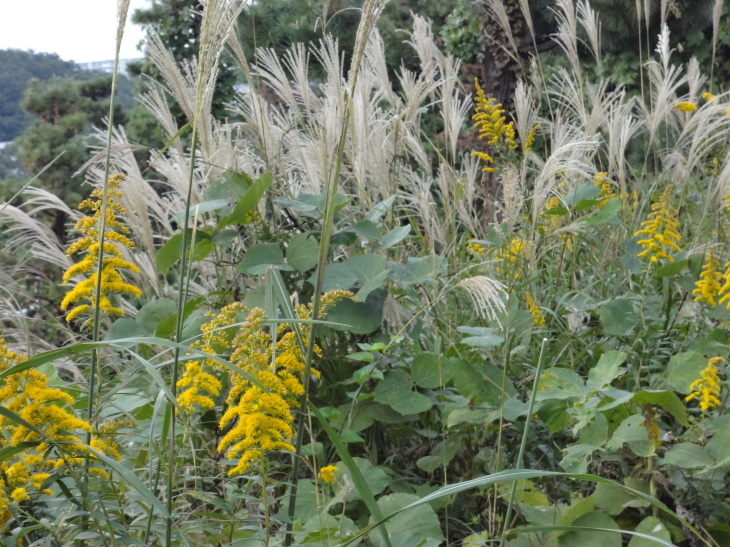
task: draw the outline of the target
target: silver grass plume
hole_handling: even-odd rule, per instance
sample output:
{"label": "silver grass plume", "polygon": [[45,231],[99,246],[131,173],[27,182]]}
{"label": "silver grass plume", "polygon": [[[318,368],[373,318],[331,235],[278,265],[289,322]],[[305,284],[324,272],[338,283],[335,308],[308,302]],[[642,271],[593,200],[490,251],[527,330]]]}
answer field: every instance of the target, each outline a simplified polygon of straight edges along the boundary
{"label": "silver grass plume", "polygon": [[600,68],[602,64],[601,57],[601,24],[597,12],[591,8],[587,1],[582,0],[577,3],[577,16],[578,20],[588,36],[589,49],[597,62]]}
{"label": "silver grass plume", "polygon": [[507,296],[505,286],[500,282],[486,276],[474,276],[461,281],[457,286],[465,290],[473,302],[475,310],[481,318],[489,320],[495,320],[502,326],[498,318],[498,313],[503,313],[507,310],[504,301]]}
{"label": "silver grass plume", "polygon": [[502,0],[479,0],[475,3],[482,7],[498,24],[500,28],[507,38],[511,51],[507,49],[504,45],[500,44],[515,60],[519,60],[519,51],[511,27],[508,15]]}
{"label": "silver grass plume", "polygon": [[721,18],[723,8],[724,0],[715,0],[713,8],[712,19],[713,23],[712,54],[712,61],[711,66],[714,67],[719,33],[719,26]]}

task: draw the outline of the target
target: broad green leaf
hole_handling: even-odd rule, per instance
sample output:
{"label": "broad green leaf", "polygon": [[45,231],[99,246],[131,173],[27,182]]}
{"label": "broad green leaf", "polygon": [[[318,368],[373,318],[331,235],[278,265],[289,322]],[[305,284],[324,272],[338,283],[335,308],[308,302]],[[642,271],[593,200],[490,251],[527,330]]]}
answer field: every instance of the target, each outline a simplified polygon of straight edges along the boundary
{"label": "broad green leaf", "polygon": [[168,298],[159,298],[148,302],[140,309],[136,317],[136,321],[147,331],[146,334],[154,335],[159,323],[175,314],[177,310],[176,303],[172,300]]}
{"label": "broad green leaf", "polygon": [[238,265],[238,269],[244,273],[251,275],[263,275],[270,266],[281,266],[284,262],[284,256],[279,244],[275,243],[265,243],[252,246],[246,252],[243,258]]}
{"label": "broad green leaf", "polygon": [[[635,531],[660,539],[671,544],[671,535],[665,524],[657,518],[652,516],[648,516],[636,527]],[[628,547],[653,547],[658,544],[656,541],[638,536],[634,536],[629,542]]]}
{"label": "broad green leaf", "polygon": [[713,466],[714,461],[704,447],[688,442],[682,442],[674,445],[667,451],[663,459],[663,464],[668,465],[675,465],[683,469],[694,469]]}
{"label": "broad green leaf", "polygon": [[441,354],[421,352],[414,355],[411,364],[411,375],[414,382],[420,387],[430,389],[437,388],[444,385],[450,381],[454,373],[461,364],[465,364],[463,360],[444,357]]}
{"label": "broad green leaf", "polygon": [[[347,446],[315,405],[308,401],[308,407],[315,416],[322,427],[334,445],[338,453],[349,473],[354,486],[372,516],[377,522],[374,526],[368,527],[368,531],[376,526],[380,527],[380,534],[384,543],[388,547],[392,547],[388,535],[386,527],[379,524],[386,520],[368,484],[356,463],[349,453]],[[349,540],[346,544],[350,544],[357,540],[359,533]]]}
{"label": "broad green leaf", "polygon": [[674,392],[668,391],[657,391],[643,390],[637,392],[631,399],[638,404],[647,404],[660,406],[671,414],[677,421],[681,425],[685,427],[689,427],[688,415],[685,405]]}
{"label": "broad green leaf", "polygon": [[366,239],[372,239],[378,241],[382,240],[383,238],[380,227],[374,222],[367,219],[362,219],[349,229],[351,230],[360,237]]}
{"label": "broad green leaf", "polygon": [[[329,264],[326,267],[322,288],[323,292],[328,292],[334,290],[349,290],[358,282],[358,274],[345,262]],[[314,286],[316,286],[317,276],[316,272],[307,280]]]}
{"label": "broad green leaf", "polygon": [[[396,514],[387,525],[390,538],[393,545],[405,547],[410,546],[438,547],[444,540],[438,518],[432,508],[427,505],[420,505]],[[381,497],[377,502],[383,513],[392,513],[399,510],[408,505],[418,501],[418,496],[413,494],[397,493]],[[371,534],[370,539],[377,546],[383,546],[381,538],[375,534]]]}
{"label": "broad green leaf", "polygon": [[604,530],[609,529],[620,531],[620,527],[616,523],[611,517],[604,513],[596,512],[593,512],[583,515],[570,523],[570,526],[580,527],[585,529],[578,531],[571,531],[565,534],[560,537],[560,547],[585,547],[588,545],[599,545],[602,547],[622,547],[622,541],[620,533],[605,532],[601,532],[590,530],[591,528]]}
{"label": "broad green leaf", "polygon": [[657,268],[654,273],[659,278],[673,275],[677,274],[685,268],[689,263],[688,258],[683,260],[679,260],[665,264]]}
{"label": "broad green leaf", "polygon": [[[515,491],[514,502],[521,505],[527,505],[537,507],[550,505],[550,501],[546,494],[545,494],[537,488],[533,481],[527,480],[514,481],[517,483]],[[510,498],[512,489],[512,485],[504,483],[498,486],[498,493],[506,500]]]}
{"label": "broad green leaf", "polygon": [[457,327],[457,331],[466,334],[471,335],[463,338],[462,338],[461,342],[469,346],[483,348],[500,346],[504,341],[504,336],[495,331],[495,329],[484,327],[465,327]]}
{"label": "broad green leaf", "polygon": [[432,472],[439,467],[448,465],[462,447],[463,443],[461,436],[452,434],[435,446],[430,455],[420,458],[417,462],[417,466],[428,473]]}
{"label": "broad green leaf", "polygon": [[380,244],[380,248],[387,249],[392,247],[407,237],[411,230],[411,225],[406,225],[395,228],[384,235]]}
{"label": "broad green leaf", "polygon": [[623,298],[618,298],[601,306],[599,313],[601,323],[605,332],[611,335],[621,336],[630,334],[634,328],[640,324],[640,318],[635,312],[631,301]]}
{"label": "broad green leaf", "polygon": [[331,308],[327,311],[327,318],[330,322],[339,324],[341,326],[332,326],[337,330],[343,330],[358,334],[369,334],[381,327],[383,308],[383,303],[387,294],[385,290],[381,289],[377,289],[370,294],[365,302],[354,302],[349,299],[341,299]]}
{"label": "broad green leaf", "polygon": [[149,336],[151,333],[134,319],[127,317],[120,317],[113,322],[106,335],[106,340],[126,339],[141,336]]}
{"label": "broad green leaf", "polygon": [[428,410],[433,406],[433,402],[429,398],[413,389],[414,385],[408,373],[402,370],[393,370],[385,375],[385,378],[376,387],[374,392],[375,396],[375,401],[388,405],[396,411],[403,415],[418,414]]}
{"label": "broad green leaf", "polygon": [[730,467],[730,424],[724,424],[715,431],[712,437],[708,442],[706,446],[707,453],[716,461],[718,465],[725,467]]}
{"label": "broad green leaf", "polygon": [[567,369],[558,367],[554,367],[545,371],[540,378],[540,389],[537,394],[536,399],[538,401],[549,399],[564,399],[577,398],[582,400],[586,395],[586,389],[582,378],[576,373]]}
{"label": "broad green leaf", "polygon": [[685,352],[674,355],[670,359],[666,371],[666,382],[676,391],[683,394],[688,394],[690,391],[689,387],[695,381],[700,378],[701,372],[707,365],[707,360],[702,354],[695,352]]}
{"label": "broad green leaf", "polygon": [[319,244],[313,235],[301,233],[292,237],[287,246],[286,255],[286,260],[289,265],[296,270],[301,272],[305,272],[315,267],[318,261]]}
{"label": "broad green leaf", "polygon": [[599,195],[600,190],[594,183],[581,183],[573,189],[569,191],[563,199],[564,204],[570,207],[575,207],[583,200],[594,200]]}
{"label": "broad green leaf", "polygon": [[249,175],[243,172],[238,173],[226,172],[223,176],[211,183],[207,189],[205,195],[206,199],[214,201],[219,200],[226,200],[229,204],[235,202],[245,195],[246,191],[253,185],[253,181]]}
{"label": "broad green leaf", "polygon": [[381,218],[388,212],[394,203],[396,199],[395,194],[385,199],[378,203],[369,210],[366,217],[369,221],[376,222]]}
{"label": "broad green leaf", "polygon": [[[353,457],[354,464],[356,465],[374,496],[383,492],[391,484],[391,479],[384,467],[376,466],[366,459],[357,457]],[[351,489],[346,492],[344,501],[351,501],[363,499],[360,492],[356,489]],[[335,465],[346,473],[343,462],[337,462]]]}
{"label": "broad green leaf", "polygon": [[257,206],[263,195],[270,186],[273,180],[272,176],[270,172],[265,172],[255,181],[250,186],[244,195],[239,199],[230,215],[221,218],[218,224],[218,231],[231,224],[247,224],[247,214]]}
{"label": "broad green leaf", "polygon": [[592,496],[596,506],[602,509],[611,515],[618,515],[625,509],[626,504],[636,499],[636,498],[625,490],[617,486],[606,484],[598,484]]}
{"label": "broad green leaf", "polygon": [[649,439],[645,422],[644,415],[634,414],[625,419],[615,431],[607,446],[608,450],[619,450],[624,444],[628,443],[633,452],[638,455],[644,457],[648,457],[654,455],[656,447],[653,440]]}
{"label": "broad green leaf", "polygon": [[[169,270],[183,256],[183,233],[176,233],[156,252],[156,267],[161,274],[165,275]],[[194,233],[191,228],[188,232],[187,244],[188,248],[195,235],[195,243],[189,259],[193,262],[203,260],[214,250],[214,246],[210,240],[210,236],[204,232],[198,231]]]}
{"label": "broad green leaf", "polygon": [[621,209],[621,201],[617,198],[612,198],[606,202],[603,207],[594,214],[585,219],[585,224],[590,225],[598,225],[606,223],[616,218],[616,213]]}
{"label": "broad green leaf", "polygon": [[625,361],[628,355],[624,352],[612,350],[603,354],[596,365],[588,372],[588,379],[586,383],[586,388],[588,392],[594,392],[599,391],[611,384],[611,382],[622,374],[623,370],[621,366]]}

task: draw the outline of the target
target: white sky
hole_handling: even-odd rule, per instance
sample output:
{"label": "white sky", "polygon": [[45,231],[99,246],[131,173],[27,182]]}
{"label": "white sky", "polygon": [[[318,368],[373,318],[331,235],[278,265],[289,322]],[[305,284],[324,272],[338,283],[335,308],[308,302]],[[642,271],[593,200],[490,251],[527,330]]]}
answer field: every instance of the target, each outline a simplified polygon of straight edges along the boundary
{"label": "white sky", "polygon": [[[12,48],[39,52],[56,53],[64,60],[82,62],[110,60],[114,58],[117,14],[117,0],[0,0],[2,11],[0,18],[0,49]],[[135,48],[144,36],[143,29],[128,20],[122,42],[121,59],[141,57],[142,53]],[[130,0],[129,19],[135,9],[146,7],[151,4],[151,0]]]}

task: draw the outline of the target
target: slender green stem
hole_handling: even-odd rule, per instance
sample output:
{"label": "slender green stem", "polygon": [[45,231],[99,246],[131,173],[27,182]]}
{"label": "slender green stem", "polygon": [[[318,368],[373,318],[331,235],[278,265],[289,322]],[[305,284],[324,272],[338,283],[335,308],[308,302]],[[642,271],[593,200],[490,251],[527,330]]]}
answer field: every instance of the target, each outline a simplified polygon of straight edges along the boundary
{"label": "slender green stem", "polygon": [[[92,342],[99,341],[101,315],[100,302],[102,294],[102,272],[104,264],[104,253],[106,234],[106,221],[108,205],[108,184],[110,172],[111,156],[111,146],[114,120],[115,96],[119,63],[121,40],[123,34],[124,20],[120,20],[121,32],[118,31],[110,95],[108,118],[103,191],[98,230],[99,238],[99,251],[96,269],[97,274],[94,292],[93,309]],[[87,420],[92,426],[86,435],[86,444],[90,445],[95,428],[95,400],[97,396],[97,377],[100,373],[99,366],[99,348],[93,348],[91,356],[88,393],[87,391]],[[90,467],[90,456],[88,453],[85,458],[84,472],[81,482],[81,493],[83,497],[87,498]],[[83,517],[80,529],[86,530],[88,526],[88,517]]]}
{"label": "slender green stem", "polygon": [[[328,180],[328,184],[317,270],[317,278],[312,305],[312,319],[316,321],[319,317],[321,297],[331,235],[334,228],[335,201],[349,123],[350,107],[349,94],[344,100],[343,127],[340,137],[337,150],[336,166],[332,175]],[[303,383],[304,391],[300,405],[292,473],[288,512],[287,534],[285,540],[285,546],[290,546],[292,541],[292,530],[296,505],[296,500],[298,488],[299,456],[303,442],[304,432],[304,417],[306,413],[309,393],[311,366],[314,354],[316,324],[312,323],[310,327],[303,377]]]}
{"label": "slender green stem", "polygon": [[[526,417],[525,425],[517,458],[515,465],[515,469],[524,469],[524,464],[523,460],[525,451],[536,397],[543,364],[543,360],[545,347],[548,340],[543,338],[536,371]],[[503,545],[506,532],[512,516],[513,504],[517,486],[517,481],[513,481],[507,509],[503,525],[502,535],[500,541],[500,547]]]}

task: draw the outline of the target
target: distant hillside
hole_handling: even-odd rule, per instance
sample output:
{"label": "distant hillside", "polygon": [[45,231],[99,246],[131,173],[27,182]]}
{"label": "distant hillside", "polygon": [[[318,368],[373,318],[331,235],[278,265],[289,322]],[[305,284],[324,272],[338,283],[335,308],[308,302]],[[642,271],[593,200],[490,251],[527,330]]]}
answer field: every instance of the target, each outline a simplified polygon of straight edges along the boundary
{"label": "distant hillside", "polygon": [[[29,80],[33,78],[43,81],[48,80],[54,76],[65,77],[72,77],[79,80],[88,80],[95,76],[98,72],[83,70],[73,62],[63,60],[56,54],[38,53],[13,49],[0,50],[0,142],[11,141],[20,135],[32,119],[22,109],[20,105]],[[121,77],[119,83],[119,101],[125,109],[129,109],[133,104],[132,94],[133,84],[127,78]]]}
{"label": "distant hillside", "polygon": [[29,79],[34,78],[44,81],[54,76],[78,76],[81,72],[74,62],[64,61],[56,54],[37,53],[12,49],[10,50],[0,50],[0,142],[10,141],[20,135],[31,118],[22,111],[20,104]]}

